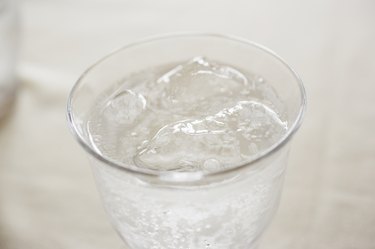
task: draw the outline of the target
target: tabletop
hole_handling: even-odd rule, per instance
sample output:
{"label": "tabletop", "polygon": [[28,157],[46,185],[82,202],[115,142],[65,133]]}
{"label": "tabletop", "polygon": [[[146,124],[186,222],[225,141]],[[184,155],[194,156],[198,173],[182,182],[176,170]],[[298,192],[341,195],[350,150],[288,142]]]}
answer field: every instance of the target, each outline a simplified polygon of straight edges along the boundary
{"label": "tabletop", "polygon": [[126,44],[151,35],[181,31],[216,32],[237,35],[267,46],[283,57],[299,73],[305,84],[308,98],[308,107],[304,122],[293,143],[280,207],[263,239],[261,249],[371,249],[375,248],[375,53],[375,0],[260,1],[182,0],[135,1],[121,0],[20,0],[18,4],[21,27],[18,62],[19,89],[14,106],[0,124],[0,249],[67,249],[74,248],[85,249],[122,248],[122,242],[111,227],[102,207],[85,154],[70,134],[66,120],[66,102],[69,91],[82,72],[101,57]]}

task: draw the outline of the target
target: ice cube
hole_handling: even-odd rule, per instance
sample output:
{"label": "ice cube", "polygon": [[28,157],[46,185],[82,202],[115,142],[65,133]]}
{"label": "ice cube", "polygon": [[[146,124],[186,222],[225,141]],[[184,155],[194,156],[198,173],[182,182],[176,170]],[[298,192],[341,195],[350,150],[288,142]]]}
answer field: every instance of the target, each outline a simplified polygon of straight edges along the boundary
{"label": "ice cube", "polygon": [[221,144],[226,136],[223,125],[212,120],[203,119],[201,120],[184,120],[169,124],[160,129],[157,133],[141,152],[136,157],[135,162],[141,166],[158,170],[176,170],[189,171],[190,168],[193,171],[201,167],[203,162],[213,157],[217,157],[220,154],[228,157],[232,154],[236,154],[235,147],[230,148],[220,153],[221,149]]}
{"label": "ice cube", "polygon": [[123,90],[114,95],[107,103],[104,110],[104,114],[107,119],[117,124],[128,125],[133,124],[145,109],[146,107],[146,100],[143,95],[134,92],[130,90]]}
{"label": "ice cube", "polygon": [[212,158],[210,159],[208,159],[203,162],[203,164],[202,169],[209,172],[212,172],[220,170],[221,163],[216,159]]}
{"label": "ice cube", "polygon": [[177,66],[167,72],[158,79],[157,83],[163,90],[160,100],[161,102],[160,106],[173,112],[186,113],[191,114],[192,111],[196,113],[207,113],[207,110],[214,110],[219,106],[223,107],[227,103],[229,99],[233,100],[233,97],[238,97],[242,90],[248,87],[249,83],[247,77],[237,70],[228,66],[225,66],[210,62],[202,57],[196,57],[188,62]]}
{"label": "ice cube", "polygon": [[141,166],[158,170],[169,170],[186,171],[199,169],[205,171],[214,171],[218,170],[222,167],[237,164],[244,160],[249,159],[257,153],[261,149],[267,148],[270,145],[264,143],[271,139],[263,139],[270,134],[279,134],[286,125],[279,120],[277,115],[268,108],[262,104],[254,101],[239,101],[237,104],[229,108],[225,108],[213,115],[205,117],[201,119],[191,119],[183,120],[169,124],[160,129],[156,134],[143,148],[135,157],[135,163]]}

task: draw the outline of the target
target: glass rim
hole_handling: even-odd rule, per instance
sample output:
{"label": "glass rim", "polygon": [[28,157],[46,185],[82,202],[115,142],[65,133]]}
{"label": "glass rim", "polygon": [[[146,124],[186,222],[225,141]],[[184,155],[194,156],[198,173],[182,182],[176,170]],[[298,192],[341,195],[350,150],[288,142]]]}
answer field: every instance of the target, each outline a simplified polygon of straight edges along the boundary
{"label": "glass rim", "polygon": [[[91,155],[106,165],[110,166],[129,173],[155,178],[159,180],[165,179],[165,175],[182,176],[177,182],[181,183],[195,181],[232,173],[240,170],[244,168],[250,167],[258,162],[267,158],[272,155],[284,146],[291,138],[300,127],[306,108],[306,92],[302,81],[298,74],[276,53],[264,46],[244,38],[226,34],[212,33],[182,32],[170,33],[148,37],[128,44],[117,49],[103,57],[86,69],[82,75],[78,79],[72,88],[68,97],[67,106],[67,116],[69,127],[75,138],[82,147]],[[110,58],[114,55],[122,51],[143,44],[167,39],[180,38],[184,37],[203,37],[207,38],[212,37],[240,43],[254,47],[270,55],[284,65],[292,75],[298,84],[300,96],[300,104],[297,116],[287,132],[280,138],[273,145],[262,151],[253,158],[238,164],[234,164],[230,167],[212,172],[197,171],[193,172],[159,171],[138,167],[128,167],[105,156],[99,153],[94,149],[90,145],[80,132],[76,124],[74,116],[74,109],[72,101],[78,88],[82,85],[83,79],[98,65]],[[193,180],[183,177],[187,175],[193,175]]]}

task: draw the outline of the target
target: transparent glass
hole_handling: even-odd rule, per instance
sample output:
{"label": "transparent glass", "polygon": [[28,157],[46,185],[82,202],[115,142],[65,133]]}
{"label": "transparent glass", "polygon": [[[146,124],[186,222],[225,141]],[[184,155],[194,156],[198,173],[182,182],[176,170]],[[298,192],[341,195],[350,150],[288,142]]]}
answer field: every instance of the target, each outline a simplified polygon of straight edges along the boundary
{"label": "transparent glass", "polygon": [[17,18],[15,6],[15,1],[0,0],[0,118],[4,116],[7,112],[9,110],[10,106],[13,101],[16,89],[15,72],[15,57],[17,41]]}
{"label": "transparent glass", "polygon": [[[104,205],[113,225],[129,249],[171,248],[194,249],[212,248],[219,249],[242,249],[257,248],[262,233],[269,223],[278,205],[286,166],[290,140],[300,125],[305,107],[305,92],[301,81],[294,71],[279,57],[269,50],[257,44],[238,38],[214,34],[175,34],[149,39],[129,45],[111,54],[98,62],[86,71],[74,86],[68,101],[68,119],[74,135],[89,155],[94,174]],[[127,75],[160,65],[189,60],[198,55],[202,55],[215,61],[220,61],[239,68],[247,69],[265,78],[274,88],[285,105],[289,127],[285,135],[271,147],[260,153],[252,160],[240,165],[213,173],[195,172],[166,172],[143,169],[119,164],[96,152],[90,144],[85,124],[90,109],[106,93]]]}

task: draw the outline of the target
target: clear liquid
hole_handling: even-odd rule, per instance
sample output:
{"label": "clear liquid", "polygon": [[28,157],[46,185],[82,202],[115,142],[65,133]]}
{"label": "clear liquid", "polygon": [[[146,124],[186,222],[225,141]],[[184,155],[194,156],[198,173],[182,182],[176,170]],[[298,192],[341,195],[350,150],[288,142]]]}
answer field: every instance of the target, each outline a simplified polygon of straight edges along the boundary
{"label": "clear liquid", "polygon": [[187,62],[175,65],[162,66],[128,76],[121,85],[106,98],[93,108],[92,113],[87,123],[88,134],[93,147],[101,154],[123,164],[163,171],[217,171],[249,160],[275,143],[285,132],[287,128],[287,123],[282,113],[282,104],[271,87],[264,79],[225,65],[210,61],[202,57],[196,57]]}
{"label": "clear liquid", "polygon": [[[179,171],[186,172],[199,171],[210,172],[234,166],[252,158],[271,146],[283,136],[288,126],[283,110],[283,106],[276,93],[265,79],[229,66],[223,65],[197,56],[188,62],[171,65],[166,65],[136,73],[127,77],[98,101],[87,121],[87,131],[93,147],[101,154],[126,166],[146,168],[161,171]],[[279,199],[287,151],[279,150],[272,158],[228,180],[184,188],[166,188],[146,181],[124,171],[102,165],[99,161],[93,160],[94,171],[102,197],[113,224],[128,246],[135,249],[186,249],[232,249],[255,248],[260,234],[271,218]]]}

